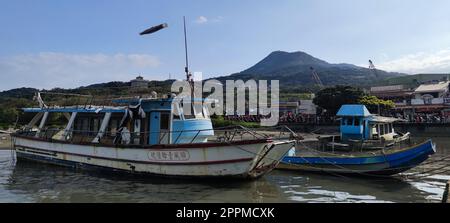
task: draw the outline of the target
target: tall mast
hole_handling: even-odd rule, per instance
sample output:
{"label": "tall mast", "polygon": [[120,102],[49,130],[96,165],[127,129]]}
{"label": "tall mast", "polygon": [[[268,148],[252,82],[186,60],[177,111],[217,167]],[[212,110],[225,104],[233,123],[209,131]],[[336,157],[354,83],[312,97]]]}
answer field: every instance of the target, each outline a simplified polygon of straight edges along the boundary
{"label": "tall mast", "polygon": [[188,55],[187,38],[186,27],[185,16],[183,16],[184,31],[184,35],[185,51],[185,63],[186,61],[185,69],[187,81],[190,81],[189,66],[188,59]]}

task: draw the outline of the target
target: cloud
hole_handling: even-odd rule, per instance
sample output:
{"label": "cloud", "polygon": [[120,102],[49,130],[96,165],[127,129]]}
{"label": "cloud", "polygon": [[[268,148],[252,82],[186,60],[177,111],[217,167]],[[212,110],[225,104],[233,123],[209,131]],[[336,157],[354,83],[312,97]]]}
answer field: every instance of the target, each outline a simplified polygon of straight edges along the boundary
{"label": "cloud", "polygon": [[204,16],[200,16],[194,21],[199,24],[204,24],[208,22],[208,18],[207,18]]}
{"label": "cloud", "polygon": [[18,87],[53,88],[57,87],[72,88],[95,83],[120,80],[125,81],[129,80],[140,74],[145,75],[151,68],[155,68],[159,66],[160,62],[158,58],[154,56],[145,54],[115,54],[111,55],[105,54],[72,54],[49,52],[42,52],[44,53],[20,55],[5,57],[0,57],[0,77],[3,79],[0,82],[0,90],[5,90]]}
{"label": "cloud", "polygon": [[223,20],[223,17],[222,16],[218,16],[214,18],[210,21],[215,22],[219,22]]}
{"label": "cloud", "polygon": [[224,19],[223,18],[222,16],[217,16],[212,18],[208,18],[204,16],[199,16],[195,21],[195,23],[199,24],[214,23],[220,22]]}
{"label": "cloud", "polygon": [[401,72],[406,73],[412,74],[419,73],[450,73],[450,49],[445,49],[435,52],[420,52],[413,54],[406,55],[396,59],[391,60],[378,64],[377,68],[389,71]]}

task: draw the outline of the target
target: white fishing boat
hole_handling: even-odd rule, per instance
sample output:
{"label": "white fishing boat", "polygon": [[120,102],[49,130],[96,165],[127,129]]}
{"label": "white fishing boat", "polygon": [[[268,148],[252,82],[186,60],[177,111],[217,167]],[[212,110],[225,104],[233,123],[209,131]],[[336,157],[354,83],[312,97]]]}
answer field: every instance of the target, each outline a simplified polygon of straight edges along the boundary
{"label": "white fishing boat", "polygon": [[[202,103],[198,106],[192,106],[194,110],[194,115],[186,115],[181,108],[180,100],[170,96],[165,98],[139,98],[115,100],[116,106],[98,106],[90,105],[57,107],[59,106],[46,107],[42,102],[40,107],[22,109],[27,113],[37,113],[27,126],[12,135],[13,144],[18,160],[30,160],[79,168],[99,169],[139,174],[147,174],[172,177],[224,177],[257,178],[274,169],[287,152],[294,146],[294,140],[277,140],[244,128],[213,129],[206,105]],[[50,116],[57,113],[63,114],[68,121],[64,128],[53,128],[46,125]]]}

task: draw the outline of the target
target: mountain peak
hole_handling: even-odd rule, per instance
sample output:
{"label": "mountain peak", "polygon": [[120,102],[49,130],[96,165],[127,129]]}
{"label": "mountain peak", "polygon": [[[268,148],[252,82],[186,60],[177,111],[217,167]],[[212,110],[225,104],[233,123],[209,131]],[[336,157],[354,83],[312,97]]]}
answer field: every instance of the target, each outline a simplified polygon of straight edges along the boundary
{"label": "mountain peak", "polygon": [[350,64],[344,63],[332,64],[314,57],[302,51],[291,52],[279,51],[272,52],[262,60],[253,66],[239,73],[233,75],[234,78],[245,79],[255,79],[278,80],[285,86],[290,86],[313,85],[318,83],[313,77],[311,67],[313,67],[320,78],[322,83],[326,85],[334,85],[338,84],[367,86],[374,82],[384,78],[402,75],[398,73],[391,73],[376,69],[376,72],[370,69]]}
{"label": "mountain peak", "polygon": [[300,66],[307,66],[318,67],[329,66],[330,64],[324,61],[314,57],[304,52],[300,51],[293,52],[277,51],[273,51],[269,55],[259,62],[253,66],[246,70],[240,73],[259,74],[268,74],[274,71],[283,69],[287,69],[291,67]]}

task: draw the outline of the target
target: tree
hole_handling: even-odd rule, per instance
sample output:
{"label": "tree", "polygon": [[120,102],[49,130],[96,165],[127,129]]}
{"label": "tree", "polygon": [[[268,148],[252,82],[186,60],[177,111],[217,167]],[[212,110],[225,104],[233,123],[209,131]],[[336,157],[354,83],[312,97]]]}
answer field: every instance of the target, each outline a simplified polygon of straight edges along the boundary
{"label": "tree", "polygon": [[384,110],[391,109],[395,106],[394,102],[390,100],[386,100],[380,99],[375,96],[364,95],[366,96],[362,96],[358,101],[358,103],[366,105],[366,106],[370,112],[375,113],[379,113],[379,110]]}
{"label": "tree", "polygon": [[364,93],[361,89],[348,86],[338,86],[334,87],[326,88],[318,92],[316,96],[313,101],[313,103],[322,108],[326,110],[329,115],[335,115],[339,109],[343,104],[356,104],[363,95],[364,97]]}
{"label": "tree", "polygon": [[0,109],[0,125],[1,125],[5,127],[12,125],[13,125],[17,117],[18,113],[18,111],[14,108],[3,108],[5,109]]}

